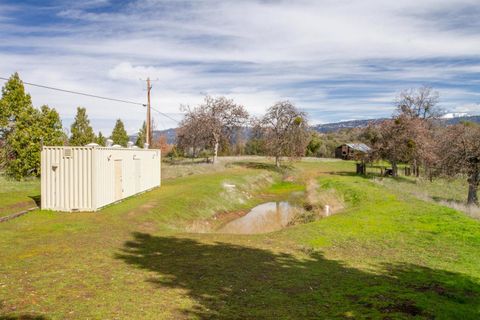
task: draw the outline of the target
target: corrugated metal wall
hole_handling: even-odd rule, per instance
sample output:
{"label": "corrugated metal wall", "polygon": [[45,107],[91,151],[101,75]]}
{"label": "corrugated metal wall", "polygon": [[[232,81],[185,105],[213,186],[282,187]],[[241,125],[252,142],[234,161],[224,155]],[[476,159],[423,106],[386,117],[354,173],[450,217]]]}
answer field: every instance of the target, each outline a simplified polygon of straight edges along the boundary
{"label": "corrugated metal wall", "polygon": [[111,203],[161,185],[161,157],[160,150],[148,149],[105,148],[101,147],[43,147],[41,157],[42,166],[41,179],[41,195],[42,209],[49,209],[61,211],[93,211]]}
{"label": "corrugated metal wall", "polygon": [[160,185],[160,150],[102,148],[97,148],[95,153],[94,162],[94,173],[96,189],[94,193],[96,197],[96,203],[98,208],[119,200],[115,194],[116,187],[115,166],[115,161],[121,161],[122,181],[122,192],[121,199],[128,197],[140,192],[156,187]]}
{"label": "corrugated metal wall", "polygon": [[41,201],[42,209],[49,209],[63,211],[81,210],[79,211],[91,210],[94,206],[92,194],[92,148],[84,147],[77,147],[73,148],[63,147],[43,147],[41,155]]}

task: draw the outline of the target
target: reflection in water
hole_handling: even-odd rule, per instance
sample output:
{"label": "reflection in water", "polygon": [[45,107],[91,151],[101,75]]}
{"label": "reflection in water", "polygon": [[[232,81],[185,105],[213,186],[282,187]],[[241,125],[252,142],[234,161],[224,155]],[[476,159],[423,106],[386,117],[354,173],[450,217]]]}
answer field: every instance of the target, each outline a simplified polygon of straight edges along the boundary
{"label": "reflection in water", "polygon": [[228,223],[219,229],[218,232],[224,233],[243,234],[250,234],[272,232],[286,227],[296,216],[300,209],[292,205],[288,202],[284,201],[285,202],[270,202],[259,205],[253,208],[249,213],[242,217],[234,220]]}

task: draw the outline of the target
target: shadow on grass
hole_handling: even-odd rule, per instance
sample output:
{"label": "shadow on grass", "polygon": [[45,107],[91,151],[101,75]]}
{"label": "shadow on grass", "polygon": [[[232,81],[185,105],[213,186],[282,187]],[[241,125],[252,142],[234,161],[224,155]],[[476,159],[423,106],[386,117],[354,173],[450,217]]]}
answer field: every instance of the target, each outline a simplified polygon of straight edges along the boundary
{"label": "shadow on grass", "polygon": [[43,316],[35,315],[23,314],[25,315],[8,315],[4,316],[0,315],[0,320],[44,320],[48,319]]}
{"label": "shadow on grass", "polygon": [[414,317],[431,319],[437,316],[448,318],[477,319],[480,315],[479,303],[480,291],[479,285],[464,275],[412,265],[385,265],[386,274],[376,275],[346,266],[340,262],[326,259],[321,253],[313,252],[303,259],[288,253],[276,253],[266,250],[225,243],[203,243],[192,239],[169,237],[158,237],[143,233],[135,233],[132,241],[126,242],[122,251],[117,257],[128,264],[155,274],[149,281],[153,286],[186,290],[186,294],[195,301],[195,305],[178,310],[188,317],[203,319],[290,319],[361,318],[403,318]]}
{"label": "shadow on grass", "polygon": [[161,162],[172,166],[193,165],[208,164],[212,164],[211,158],[188,158],[176,159],[164,158]]}
{"label": "shadow on grass", "polygon": [[258,169],[271,171],[276,172],[283,172],[289,170],[293,168],[293,166],[289,165],[281,165],[280,168],[276,167],[275,164],[271,163],[260,162],[248,161],[239,161],[237,162],[233,162],[229,165],[243,166],[242,167],[253,169]]}
{"label": "shadow on grass", "polygon": [[391,179],[395,180],[399,182],[403,182],[412,184],[416,184],[416,181],[402,176],[393,177],[389,176],[383,176],[377,173],[373,173],[367,172],[367,174],[366,175],[356,174],[355,172],[341,171],[336,171],[338,172],[333,172],[330,174],[334,175],[347,176],[354,177],[358,177],[366,179],[378,178]]}
{"label": "shadow on grass", "polygon": [[467,206],[466,201],[462,201],[458,200],[453,197],[435,196],[433,196],[430,198],[436,202],[444,202],[453,205],[463,206]]}
{"label": "shadow on grass", "polygon": [[35,203],[37,207],[41,207],[41,195],[36,195],[32,196],[29,196],[29,198],[31,198]]}

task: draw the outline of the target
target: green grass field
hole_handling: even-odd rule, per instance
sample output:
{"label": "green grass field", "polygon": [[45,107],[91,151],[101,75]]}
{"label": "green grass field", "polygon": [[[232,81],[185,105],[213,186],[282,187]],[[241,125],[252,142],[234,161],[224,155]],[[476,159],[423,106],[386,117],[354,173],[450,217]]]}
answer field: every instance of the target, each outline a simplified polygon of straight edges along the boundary
{"label": "green grass field", "polygon": [[[96,213],[62,213],[35,211],[0,225],[0,319],[349,319],[480,319],[480,222],[448,207],[419,199],[409,192],[404,192],[403,181],[388,180],[388,186],[353,174],[354,164],[349,162],[309,160],[294,164],[290,169],[279,172],[264,163],[249,162],[224,164],[220,169],[180,169],[181,174],[165,173],[169,177],[160,188],[106,208]],[[313,181],[318,185],[318,192],[333,190],[343,199],[346,209],[330,217],[267,234],[239,235],[188,232],[195,225],[221,212],[246,210],[269,199],[279,199],[304,188]],[[19,184],[19,203],[38,190],[38,184]],[[14,192],[15,184],[5,190],[2,183],[2,196]],[[227,192],[224,183],[237,185],[234,192]]]}
{"label": "green grass field", "polygon": [[9,179],[0,174],[0,217],[6,216],[21,211],[35,207],[40,200],[40,185],[38,179],[33,179],[21,182],[20,183]]}

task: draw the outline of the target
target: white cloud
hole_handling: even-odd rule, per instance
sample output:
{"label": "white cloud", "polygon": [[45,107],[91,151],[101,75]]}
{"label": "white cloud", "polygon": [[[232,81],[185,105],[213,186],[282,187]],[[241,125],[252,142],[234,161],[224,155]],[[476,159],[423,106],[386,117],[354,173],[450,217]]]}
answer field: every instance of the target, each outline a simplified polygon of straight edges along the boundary
{"label": "white cloud", "polygon": [[[62,19],[36,25],[14,20],[14,13],[22,10],[22,6],[0,6],[0,25],[4,31],[0,37],[3,49],[0,55],[0,74],[7,75],[19,70],[24,80],[68,89],[141,102],[145,101],[145,83],[138,79],[153,78],[152,100],[155,106],[178,119],[179,105],[201,103],[203,94],[226,95],[245,105],[252,114],[259,114],[279,99],[290,99],[312,114],[313,121],[329,121],[339,119],[389,115],[396,92],[404,88],[425,83],[439,87],[443,104],[453,109],[463,105],[478,106],[477,87],[465,87],[465,82],[480,85],[474,76],[480,73],[480,36],[470,21],[475,18],[477,1],[463,0],[454,1],[410,0],[393,2],[376,0],[310,1],[168,1],[138,0],[123,7],[105,0],[93,0],[72,5],[68,2],[57,2],[50,8],[44,8],[45,15],[56,15]],[[145,117],[143,108],[28,87],[36,105],[47,103],[57,108],[65,119],[72,118],[78,105],[86,106],[93,122],[104,132],[109,132],[117,116],[123,118],[130,132],[136,131]],[[460,20],[450,14],[463,8],[466,13]],[[175,126],[174,122],[163,118],[164,126]],[[110,3],[116,10],[103,10]]]}
{"label": "white cloud", "polygon": [[471,104],[458,105],[452,108],[452,111],[460,113],[465,113],[471,115],[479,115],[480,111],[480,103],[469,103]]}

